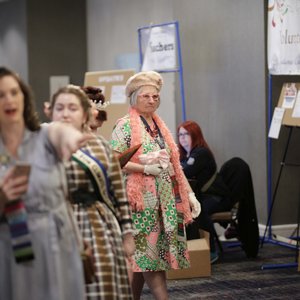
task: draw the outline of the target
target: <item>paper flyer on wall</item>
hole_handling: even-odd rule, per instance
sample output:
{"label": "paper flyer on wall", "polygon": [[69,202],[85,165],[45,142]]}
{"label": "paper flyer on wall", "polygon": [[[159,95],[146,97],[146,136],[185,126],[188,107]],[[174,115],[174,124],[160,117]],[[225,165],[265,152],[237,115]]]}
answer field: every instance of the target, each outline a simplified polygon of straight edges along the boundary
{"label": "paper flyer on wall", "polygon": [[280,107],[276,107],[274,111],[273,117],[271,123],[268,136],[269,138],[278,139],[280,131],[283,118],[285,110],[285,108]]}
{"label": "paper flyer on wall", "polygon": [[299,90],[296,98],[295,104],[292,115],[293,118],[300,118],[300,92]]}
{"label": "paper flyer on wall", "polygon": [[295,83],[288,83],[286,86],[284,93],[284,97],[282,105],[283,108],[290,109],[294,107],[295,99],[296,101],[297,92],[297,88]]}

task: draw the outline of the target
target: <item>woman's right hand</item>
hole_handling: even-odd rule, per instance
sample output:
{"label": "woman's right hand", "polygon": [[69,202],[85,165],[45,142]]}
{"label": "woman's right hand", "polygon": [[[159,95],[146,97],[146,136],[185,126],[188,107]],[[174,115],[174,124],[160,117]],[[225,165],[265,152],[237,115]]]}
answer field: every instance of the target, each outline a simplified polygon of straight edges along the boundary
{"label": "woman's right hand", "polygon": [[4,207],[5,203],[8,201],[17,199],[21,197],[26,192],[28,188],[28,184],[29,176],[25,175],[19,176],[15,176],[14,167],[10,168],[12,169],[9,169],[2,179],[0,191],[0,213]]}

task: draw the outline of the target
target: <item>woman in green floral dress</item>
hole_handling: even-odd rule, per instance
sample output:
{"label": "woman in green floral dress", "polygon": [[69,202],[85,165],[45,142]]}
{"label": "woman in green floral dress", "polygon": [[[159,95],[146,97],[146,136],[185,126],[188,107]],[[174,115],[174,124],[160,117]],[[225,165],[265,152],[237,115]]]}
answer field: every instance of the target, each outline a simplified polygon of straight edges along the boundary
{"label": "woman in green floral dress", "polygon": [[162,77],[156,72],[150,71],[148,72],[140,72],[129,79],[126,86],[126,94],[130,99],[130,106],[129,114],[118,120],[113,131],[111,142],[112,147],[116,152],[121,153],[136,145],[142,144],[138,151],[123,169],[126,177],[126,188],[132,211],[136,249],[135,253],[131,261],[133,273],[132,287],[135,299],[139,299],[145,281],[156,299],[168,299],[165,270],[189,268],[189,260],[184,226],[200,213],[200,205],[191,190],[180,167],[178,149],[168,128],[155,112],[160,104],[160,98],[159,94],[162,84]]}

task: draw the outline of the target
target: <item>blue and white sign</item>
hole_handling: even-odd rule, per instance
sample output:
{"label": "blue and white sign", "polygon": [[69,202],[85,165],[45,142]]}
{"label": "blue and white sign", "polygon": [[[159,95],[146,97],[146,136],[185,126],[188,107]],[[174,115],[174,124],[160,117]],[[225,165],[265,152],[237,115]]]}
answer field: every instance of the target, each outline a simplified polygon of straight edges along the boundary
{"label": "blue and white sign", "polygon": [[143,53],[143,62],[141,70],[143,71],[152,70],[157,70],[157,71],[166,69],[171,70],[176,68],[176,29],[174,24],[161,26],[149,27],[149,29],[144,29],[141,33],[141,41]]}

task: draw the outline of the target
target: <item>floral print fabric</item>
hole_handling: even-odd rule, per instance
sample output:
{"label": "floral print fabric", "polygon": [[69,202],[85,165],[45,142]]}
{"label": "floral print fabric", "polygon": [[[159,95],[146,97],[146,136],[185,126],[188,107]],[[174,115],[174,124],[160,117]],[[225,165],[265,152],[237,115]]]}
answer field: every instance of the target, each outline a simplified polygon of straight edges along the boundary
{"label": "floral print fabric", "polygon": [[[136,247],[134,258],[132,262],[134,272],[157,271],[165,271],[169,269],[188,268],[189,264],[185,233],[182,223],[183,216],[177,212],[172,178],[169,176],[168,168],[157,176],[149,176],[144,174],[143,187],[143,200],[145,205],[145,209],[139,212],[133,211],[132,214]],[[129,148],[131,143],[131,129],[129,116],[126,116],[117,122],[112,134],[111,145],[114,150],[119,152],[123,152]],[[159,146],[146,130],[143,123],[140,122],[142,137],[143,154],[154,151],[161,150]],[[168,153],[171,150],[167,148]]]}

